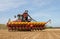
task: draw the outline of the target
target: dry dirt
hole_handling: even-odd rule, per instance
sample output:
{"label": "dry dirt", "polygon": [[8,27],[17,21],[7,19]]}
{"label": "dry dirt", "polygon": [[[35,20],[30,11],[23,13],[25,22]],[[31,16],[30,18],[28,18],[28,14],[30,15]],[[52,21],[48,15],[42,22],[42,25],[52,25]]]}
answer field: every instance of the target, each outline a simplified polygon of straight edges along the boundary
{"label": "dry dirt", "polygon": [[0,39],[60,39],[60,29],[45,29],[47,30],[39,31],[33,31],[29,32],[31,31],[26,31],[24,32],[25,31],[20,31],[10,32],[7,30],[0,30]]}

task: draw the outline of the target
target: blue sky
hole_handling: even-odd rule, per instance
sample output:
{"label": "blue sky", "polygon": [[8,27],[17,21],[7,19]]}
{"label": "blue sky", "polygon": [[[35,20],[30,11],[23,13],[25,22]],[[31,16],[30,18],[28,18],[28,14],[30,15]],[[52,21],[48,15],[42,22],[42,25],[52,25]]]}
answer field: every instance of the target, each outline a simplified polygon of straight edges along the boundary
{"label": "blue sky", "polygon": [[0,24],[6,24],[9,18],[11,18],[13,21],[14,17],[13,16],[18,14],[19,12],[21,14],[25,11],[23,10],[28,10],[31,17],[38,21],[38,22],[41,21],[45,21],[45,22],[49,20],[49,19],[53,20],[51,21],[52,23],[48,25],[55,26],[59,26],[60,28],[60,0],[0,0]]}

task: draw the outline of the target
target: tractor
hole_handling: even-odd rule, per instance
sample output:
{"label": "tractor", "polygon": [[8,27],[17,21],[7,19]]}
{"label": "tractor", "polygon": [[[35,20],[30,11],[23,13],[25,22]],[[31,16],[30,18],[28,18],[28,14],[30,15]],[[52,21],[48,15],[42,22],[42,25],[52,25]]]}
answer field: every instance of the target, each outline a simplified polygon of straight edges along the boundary
{"label": "tractor", "polygon": [[8,20],[7,25],[9,31],[12,30],[13,31],[14,29],[14,31],[18,30],[22,31],[20,30],[25,31],[38,30],[43,30],[47,27],[45,25],[52,20],[48,20],[47,22],[38,22],[31,17],[28,13],[28,10],[26,10],[22,13],[24,14],[18,14],[17,16],[13,16],[18,19],[11,21],[11,19]]}

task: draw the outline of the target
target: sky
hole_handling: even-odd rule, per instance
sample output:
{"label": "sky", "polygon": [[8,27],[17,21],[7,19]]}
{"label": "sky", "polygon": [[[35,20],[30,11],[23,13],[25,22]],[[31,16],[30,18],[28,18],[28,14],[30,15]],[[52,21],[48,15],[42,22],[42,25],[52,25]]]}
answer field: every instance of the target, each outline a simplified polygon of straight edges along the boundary
{"label": "sky", "polygon": [[47,23],[50,25],[54,27],[58,27],[56,26],[60,27],[60,0],[0,0],[0,24],[6,24],[7,23],[9,18],[12,20],[15,19],[14,16],[14,15],[21,14],[26,10],[30,11],[28,12],[31,17],[39,22],[43,22],[42,21],[46,22],[50,19],[51,19],[51,23]]}

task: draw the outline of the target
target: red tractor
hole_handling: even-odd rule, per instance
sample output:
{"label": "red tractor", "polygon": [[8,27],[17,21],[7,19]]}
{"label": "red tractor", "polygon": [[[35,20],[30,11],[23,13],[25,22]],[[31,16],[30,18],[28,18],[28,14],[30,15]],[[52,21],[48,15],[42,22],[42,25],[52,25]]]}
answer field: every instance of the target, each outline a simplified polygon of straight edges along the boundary
{"label": "red tractor", "polygon": [[[22,15],[20,14],[17,15],[18,18],[14,21],[10,21],[10,19],[7,24],[8,30],[31,30],[29,31],[34,30],[41,30],[45,29],[46,26],[44,25],[46,24],[50,21],[52,20],[50,20],[46,22],[38,22],[35,20],[29,15],[27,10],[25,10],[25,11]],[[15,18],[17,17],[15,16],[14,16]],[[32,22],[33,19],[34,22]]]}

